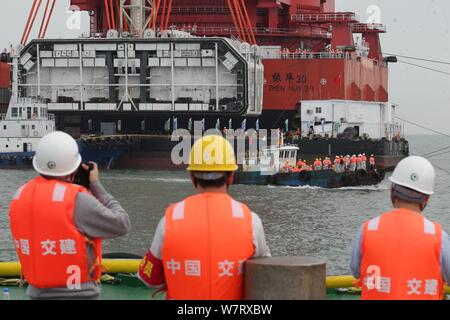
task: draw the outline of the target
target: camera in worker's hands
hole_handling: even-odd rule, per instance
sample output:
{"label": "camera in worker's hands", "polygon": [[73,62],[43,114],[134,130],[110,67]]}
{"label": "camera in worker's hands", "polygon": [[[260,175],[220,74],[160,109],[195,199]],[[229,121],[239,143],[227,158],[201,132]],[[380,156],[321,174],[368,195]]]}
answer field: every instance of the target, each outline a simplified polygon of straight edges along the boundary
{"label": "camera in worker's hands", "polygon": [[[90,172],[95,169],[94,168],[94,164],[90,163],[82,163],[78,169],[75,175],[75,177],[73,183],[84,187],[89,190],[90,184]],[[84,165],[88,167],[87,169],[86,169],[82,166]]]}

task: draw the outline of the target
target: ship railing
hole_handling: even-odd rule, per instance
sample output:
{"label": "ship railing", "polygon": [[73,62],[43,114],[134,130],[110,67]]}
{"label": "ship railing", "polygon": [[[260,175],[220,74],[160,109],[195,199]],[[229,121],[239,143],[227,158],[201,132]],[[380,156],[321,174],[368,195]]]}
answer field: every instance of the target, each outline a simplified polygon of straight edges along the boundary
{"label": "ship railing", "polygon": [[352,29],[353,32],[356,33],[376,32],[384,33],[387,32],[387,29],[385,25],[377,23],[370,24],[360,23],[356,23],[358,24],[353,24]]}
{"label": "ship railing", "polygon": [[308,14],[295,14],[291,15],[291,20],[295,22],[320,23],[333,22],[357,22],[358,18],[355,13],[347,12],[342,13],[330,13]]}
{"label": "ship railing", "polygon": [[[282,36],[305,37],[305,38],[309,37],[325,39],[331,39],[331,32],[324,30],[312,30],[309,28],[305,29],[287,28],[253,28],[252,31],[257,36]],[[168,27],[168,30],[176,30],[189,33],[194,36],[223,36],[240,35],[240,29],[233,27],[199,27],[195,24],[191,25],[188,24],[178,25],[173,24]],[[80,38],[106,38],[107,30],[102,31],[98,29],[95,33],[87,32],[80,35]],[[127,32],[130,37],[139,37],[139,34],[134,34]]]}
{"label": "ship railing", "polygon": [[[286,35],[295,36],[310,37],[331,38],[331,33],[327,31],[317,30],[306,30],[290,28],[252,28],[254,35],[264,35],[279,36]],[[178,30],[191,33],[195,35],[238,35],[240,31],[234,27],[198,27],[182,26],[182,27],[173,24],[172,28]]]}
{"label": "ship railing", "polygon": [[284,59],[288,60],[290,59],[297,60],[301,59],[303,60],[322,59],[327,60],[332,59],[347,60],[351,60],[351,56],[348,52],[342,53],[319,52],[312,53],[314,52],[302,53],[294,52],[284,53],[282,52],[271,56],[265,57],[262,59]]}
{"label": "ship railing", "polygon": [[[222,13],[229,14],[231,10],[227,7],[172,7],[171,9],[171,13],[180,14],[188,13],[201,14]],[[168,8],[165,8],[165,11],[164,11],[164,7],[162,12],[163,12],[167,12]]]}

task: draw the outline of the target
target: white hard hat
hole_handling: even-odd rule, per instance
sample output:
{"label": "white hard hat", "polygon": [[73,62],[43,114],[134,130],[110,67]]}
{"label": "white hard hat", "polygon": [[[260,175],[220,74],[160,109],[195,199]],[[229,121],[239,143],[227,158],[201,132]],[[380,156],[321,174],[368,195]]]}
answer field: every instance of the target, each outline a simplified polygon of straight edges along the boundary
{"label": "white hard hat", "polygon": [[74,173],[79,167],[82,161],[78,146],[75,140],[69,135],[60,131],[55,131],[44,136],[39,142],[33,161],[33,168],[39,173],[46,176],[55,177],[63,177]]}
{"label": "white hard hat", "polygon": [[402,186],[427,195],[431,195],[434,193],[435,175],[435,171],[433,165],[425,158],[418,156],[411,156],[399,162],[393,173],[393,175],[389,178],[391,182],[397,185]]}

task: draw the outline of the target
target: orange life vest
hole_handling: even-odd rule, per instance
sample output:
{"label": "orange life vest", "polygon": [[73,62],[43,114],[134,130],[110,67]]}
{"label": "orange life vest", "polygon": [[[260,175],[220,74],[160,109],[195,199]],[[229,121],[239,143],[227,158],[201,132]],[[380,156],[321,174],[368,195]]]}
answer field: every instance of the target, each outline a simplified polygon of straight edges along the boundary
{"label": "orange life vest", "polygon": [[[29,182],[18,190],[11,203],[10,212],[10,222],[12,235],[16,245],[16,249],[22,268],[22,273],[28,282],[38,288],[50,288],[65,287],[69,285],[71,275],[80,274],[79,282],[84,283],[90,281],[99,281],[101,274],[101,240],[90,240],[80,233],[75,226],[73,217],[76,198],[79,192],[88,192],[85,188],[72,184],[54,180],[37,177]],[[91,244],[95,250],[96,261],[88,261],[86,245]]]}
{"label": "orange life vest", "polygon": [[351,163],[356,163],[357,162],[357,158],[355,157],[351,157],[350,160]]}
{"label": "orange life vest", "polygon": [[205,300],[239,300],[244,298],[244,282],[243,263],[254,255],[253,232],[251,212],[247,206],[232,199],[229,195],[214,193],[204,193],[192,196],[168,208],[165,215],[166,223],[162,256],[168,291],[167,296],[178,300],[182,299]]}
{"label": "orange life vest", "polygon": [[367,162],[367,157],[363,155],[362,157],[362,161],[365,162]]}
{"label": "orange life vest", "polygon": [[431,299],[435,300],[443,298],[443,282],[440,263],[442,230],[440,225],[429,221],[419,214],[405,209],[399,209],[382,215],[365,223],[363,227],[362,246],[361,278],[362,290],[362,299],[377,300],[414,300]]}

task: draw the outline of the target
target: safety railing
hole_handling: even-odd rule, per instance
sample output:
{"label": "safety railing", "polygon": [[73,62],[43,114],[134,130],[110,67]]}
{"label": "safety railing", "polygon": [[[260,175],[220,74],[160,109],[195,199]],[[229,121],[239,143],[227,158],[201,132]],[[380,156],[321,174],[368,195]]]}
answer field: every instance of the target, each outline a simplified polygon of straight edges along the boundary
{"label": "safety railing", "polygon": [[[171,12],[173,14],[184,14],[188,13],[199,14],[213,14],[222,13],[229,14],[231,10],[227,7],[172,7]],[[168,8],[164,9],[168,11]],[[167,11],[162,11],[165,12]]]}
{"label": "safety railing", "polygon": [[[253,28],[252,31],[257,36],[286,36],[311,38],[331,39],[331,33],[327,31],[323,30],[300,29],[288,28]],[[188,33],[195,36],[225,36],[240,35],[240,29],[233,27],[199,27],[195,25],[170,25],[167,30],[176,30]],[[98,30],[93,33],[89,32],[85,32],[80,35],[80,38],[104,38],[107,34],[107,30],[104,31]],[[127,32],[123,32],[122,37],[140,37],[140,35]],[[157,28],[157,33],[159,33],[159,28]]]}
{"label": "safety railing", "polygon": [[319,23],[336,22],[354,22],[358,21],[358,16],[354,13],[349,13],[331,13],[309,14],[293,14],[290,19],[295,22],[303,22],[308,23],[315,22]]}
{"label": "safety railing", "polygon": [[385,25],[381,24],[373,24],[355,23],[357,24],[353,24],[352,29],[354,33],[359,33],[374,32],[378,32],[383,33],[387,32],[387,29]]}
{"label": "safety railing", "polygon": [[348,52],[340,53],[318,52],[314,52],[302,53],[294,52],[284,53],[282,52],[277,54],[269,56],[262,58],[266,60],[272,59],[270,60],[277,59],[286,59],[286,60],[290,59],[295,60],[301,59],[305,60],[320,59],[331,59],[350,60],[351,56]]}
{"label": "safety railing", "polygon": [[[331,38],[331,33],[325,31],[311,30],[307,30],[287,28],[252,28],[254,35],[268,35],[273,36],[284,35],[297,36],[312,37]],[[234,35],[239,33],[239,29],[232,27],[199,27],[191,29],[198,35]],[[177,26],[175,28],[182,31],[188,31],[189,33],[189,28],[185,28]]]}

